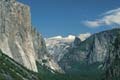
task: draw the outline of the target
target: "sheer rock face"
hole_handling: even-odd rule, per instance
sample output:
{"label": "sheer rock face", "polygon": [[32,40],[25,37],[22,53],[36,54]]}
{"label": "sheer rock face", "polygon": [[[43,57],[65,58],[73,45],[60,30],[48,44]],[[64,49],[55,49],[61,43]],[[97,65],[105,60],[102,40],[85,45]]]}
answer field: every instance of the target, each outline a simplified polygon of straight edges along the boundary
{"label": "sheer rock face", "polygon": [[[54,67],[54,70],[61,70],[61,69],[57,63],[53,60],[52,59],[49,55],[46,49],[45,43],[44,40],[41,35],[35,28],[31,27],[32,26],[31,23],[30,9],[29,6],[23,4],[18,2],[15,1],[17,0],[0,0],[0,49],[10,57],[14,59],[16,61],[22,65],[23,65],[29,69],[35,71],[37,71],[36,61],[37,61],[41,64],[44,64],[49,67],[52,68]],[[46,60],[47,60],[47,63],[44,63],[41,61]]]}
{"label": "sheer rock face", "polygon": [[112,45],[109,45],[110,49],[109,50],[108,56],[107,56],[105,61],[104,62],[105,73],[104,80],[119,80],[120,78],[120,33],[119,33],[116,38]]}
{"label": "sheer rock face", "polygon": [[29,69],[34,71],[38,71],[37,70],[35,59],[35,53],[33,43],[33,38],[31,34],[32,29],[31,28],[31,24],[30,9],[29,7],[20,3],[15,1],[16,0],[1,0],[0,3],[0,49],[9,56],[19,63],[23,65]]}
{"label": "sheer rock face", "polygon": [[36,53],[35,56],[36,61],[40,62],[39,63],[39,64],[44,65],[52,69],[53,70],[63,73],[63,71],[59,66],[56,61],[54,61],[52,56],[49,56],[51,55],[47,53],[49,53],[46,47],[46,45],[44,39],[43,40],[41,33],[40,35],[38,31],[37,33],[37,31],[34,27],[31,32],[32,32],[33,44],[35,52]]}
{"label": "sheer rock face", "polygon": [[73,63],[76,65],[79,63],[77,62],[81,63],[92,64],[97,62],[102,63],[107,59],[105,58],[109,56],[108,52],[109,54],[109,49],[113,50],[112,49],[114,48],[108,46],[113,44],[112,43],[115,41],[115,38],[118,37],[117,34],[120,33],[120,29],[111,29],[113,30],[104,31],[93,35],[84,41],[80,43],[81,44],[76,47],[69,47],[69,52],[64,55],[64,56],[59,63],[61,67],[66,69],[68,71],[72,69]]}
{"label": "sheer rock face", "polygon": [[78,46],[82,43],[81,42],[80,38],[76,37],[75,38],[74,43],[74,47],[77,46]]}

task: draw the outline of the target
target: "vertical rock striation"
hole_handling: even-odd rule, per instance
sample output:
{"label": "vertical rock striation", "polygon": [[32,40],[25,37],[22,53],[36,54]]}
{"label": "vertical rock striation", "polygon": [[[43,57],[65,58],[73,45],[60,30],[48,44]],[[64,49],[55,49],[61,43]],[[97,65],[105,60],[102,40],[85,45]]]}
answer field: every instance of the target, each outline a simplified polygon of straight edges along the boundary
{"label": "vertical rock striation", "polygon": [[[66,53],[59,63],[62,68],[67,71],[74,69],[74,66],[73,65],[81,64],[84,63],[88,65],[96,63],[100,63],[100,67],[102,63],[104,63],[109,55],[109,50],[116,50],[113,47],[112,43],[114,42],[117,37],[118,39],[118,34],[120,33],[120,29],[118,28],[115,29],[109,30],[98,33],[93,35],[84,41],[79,44],[78,46],[74,47],[69,47],[68,49],[68,53]],[[108,46],[111,45],[112,45],[112,47]],[[114,57],[113,55],[112,57]],[[118,50],[119,52],[119,49]]]}
{"label": "vertical rock striation", "polygon": [[107,55],[105,62],[104,60],[105,74],[104,80],[119,80],[120,78],[120,33],[119,33],[116,38],[112,45],[109,45],[110,49],[108,49],[109,53],[108,51],[108,57]]}
{"label": "vertical rock striation", "polygon": [[[41,64],[43,64],[55,70],[60,70],[60,68],[58,64],[54,62],[48,53],[46,47],[45,42],[41,35],[36,29],[32,27],[31,23],[31,19],[30,10],[29,6],[23,4],[18,2],[15,0],[0,0],[0,49],[10,57],[22,65],[33,71],[37,72],[37,70],[36,61],[37,61]],[[43,60],[46,60],[47,62],[48,63],[44,63]]]}
{"label": "vertical rock striation", "polygon": [[9,56],[19,63],[23,65],[29,69],[35,71],[37,71],[36,63],[35,58],[35,53],[33,43],[33,38],[31,34],[32,28],[31,30],[31,25],[30,8],[26,5],[24,5],[20,3],[15,1],[16,0],[0,0],[0,49]]}

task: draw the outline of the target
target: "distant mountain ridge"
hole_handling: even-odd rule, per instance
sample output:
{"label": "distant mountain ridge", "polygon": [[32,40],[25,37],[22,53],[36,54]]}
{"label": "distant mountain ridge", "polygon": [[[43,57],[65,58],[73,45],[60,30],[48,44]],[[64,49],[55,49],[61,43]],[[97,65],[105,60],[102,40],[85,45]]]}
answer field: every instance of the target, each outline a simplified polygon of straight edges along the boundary
{"label": "distant mountain ridge", "polygon": [[64,69],[68,71],[72,69],[73,62],[74,64],[74,65],[78,63],[78,62],[80,63],[93,64],[97,62],[101,63],[101,64],[105,61],[107,56],[109,56],[108,53],[109,53],[109,49],[110,49],[109,45],[113,45],[112,44],[115,40],[120,32],[120,29],[119,28],[115,29],[105,31],[95,34],[88,38],[84,41],[79,44],[79,46],[75,47],[69,47],[68,52],[69,53],[66,53],[59,63]]}
{"label": "distant mountain ridge", "polygon": [[67,37],[58,36],[44,39],[40,33],[35,29],[31,23],[30,9],[29,6],[23,4],[18,2],[15,0],[1,0],[0,3],[0,79],[3,80],[119,80],[120,78],[120,28],[117,28],[100,32],[92,35],[89,33],[84,34],[80,34],[79,36],[70,35]]}
{"label": "distant mountain ridge", "polygon": [[[72,45],[74,45],[74,41],[76,37],[77,36],[72,35],[68,35],[67,37],[58,36],[47,38],[45,38],[46,46],[48,50],[49,54],[51,54],[56,61],[59,61],[64,55],[64,54],[68,52],[67,48],[71,46]],[[90,36],[92,35],[89,33],[84,33],[86,34],[81,34],[78,36],[77,37],[82,41],[83,41]]]}
{"label": "distant mountain ridge", "polygon": [[[110,50],[115,50],[113,43],[116,42],[116,37],[117,39],[120,32],[120,30],[119,28],[115,28],[115,29],[108,30],[97,33],[92,35],[85,40],[83,41],[78,37],[74,37],[74,40],[66,40],[65,42],[64,38],[61,37],[53,38],[48,39],[48,42],[46,41],[48,45],[47,47],[49,52],[53,57],[54,59],[66,73],[66,74],[70,74],[71,76],[75,74],[83,74],[87,76],[91,75],[90,74],[94,76],[96,75],[96,77],[91,80],[96,80],[102,75],[106,75],[104,74],[105,68],[104,62],[106,64],[107,68],[109,64],[105,62],[110,55]],[[112,54],[111,52],[111,56],[110,60],[111,59],[115,56],[112,56],[113,55],[116,53],[114,51]],[[117,75],[119,75],[119,70],[116,72],[118,72]],[[117,65],[119,65],[118,62]],[[89,71],[87,70],[88,68],[89,70]],[[120,56],[119,58],[118,61],[120,58]],[[115,79],[110,79],[113,80]],[[67,39],[69,39],[68,37]],[[117,45],[119,45],[118,43]],[[114,66],[113,64],[112,66]],[[94,66],[94,70],[93,68]],[[89,74],[86,74],[87,73]]]}

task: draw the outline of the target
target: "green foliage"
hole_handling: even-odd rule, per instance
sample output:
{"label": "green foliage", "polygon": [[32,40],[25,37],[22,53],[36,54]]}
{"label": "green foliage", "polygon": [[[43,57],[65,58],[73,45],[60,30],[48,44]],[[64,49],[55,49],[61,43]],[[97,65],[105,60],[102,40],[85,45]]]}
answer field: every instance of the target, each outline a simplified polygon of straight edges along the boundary
{"label": "green foliage", "polygon": [[53,71],[47,67],[45,66],[43,66],[38,63],[36,64],[38,64],[39,74],[40,75],[42,80],[101,80],[101,76],[103,73],[103,71],[99,69],[98,68],[99,63],[96,63],[88,66],[84,64],[74,66],[77,68],[81,68],[76,72],[71,72],[64,74],[63,74]]}
{"label": "green foliage", "polygon": [[26,79],[31,80],[41,80],[38,75],[38,74],[27,69],[13,60],[14,59],[9,58],[8,56],[3,53],[2,52],[0,49],[0,80],[8,80],[7,77],[11,78],[13,80],[22,80]]}
{"label": "green foliage", "polygon": [[43,63],[47,63],[47,60],[45,59],[42,60]]}

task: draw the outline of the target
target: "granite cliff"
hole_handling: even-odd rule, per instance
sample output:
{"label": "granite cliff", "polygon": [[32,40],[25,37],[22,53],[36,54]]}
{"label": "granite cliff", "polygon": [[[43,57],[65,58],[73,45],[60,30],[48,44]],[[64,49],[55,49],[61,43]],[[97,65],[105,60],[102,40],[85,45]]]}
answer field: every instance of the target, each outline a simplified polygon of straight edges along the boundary
{"label": "granite cliff", "polygon": [[[31,19],[30,10],[29,6],[28,6],[16,1],[17,0],[0,0],[0,45],[1,43],[0,48],[2,51],[4,53],[22,65],[33,71],[37,72],[37,70],[36,61],[37,61],[41,64],[50,67],[55,70],[59,70],[60,69],[59,67],[49,55],[46,48],[46,44],[45,44],[44,40],[39,32],[33,27],[32,26],[34,25],[31,25]],[[46,63],[42,61],[46,60]]]}
{"label": "granite cliff", "polygon": [[[87,66],[95,64],[98,64],[96,68],[100,68],[104,69],[104,64],[108,58],[110,56],[112,56],[108,59],[111,60],[115,57],[113,55],[117,53],[118,51],[119,53],[119,49],[114,48],[113,44],[118,36],[120,32],[120,29],[118,28],[110,30],[109,30],[94,34],[90,37],[86,39],[87,40],[81,42],[79,45],[75,46],[72,47],[72,46],[68,48],[68,51],[61,60],[61,61],[58,62],[65,72],[70,72],[79,71],[81,66],[85,65]],[[112,50],[114,51],[110,53],[109,51]],[[106,64],[108,64],[107,62]],[[119,42],[119,39],[118,40]]]}
{"label": "granite cliff", "polygon": [[[58,37],[57,37],[46,39],[46,44],[41,34],[31,25],[31,21],[30,10],[29,6],[23,4],[18,2],[15,0],[0,0],[0,65],[0,78],[2,78],[5,80],[12,79],[10,80],[15,80],[19,77],[20,80],[40,80],[42,77],[42,80],[49,80],[47,79],[56,80],[87,80],[101,80],[100,76],[103,76],[103,80],[118,80],[120,77],[120,50],[119,52],[120,46],[120,30],[119,28],[105,31],[98,33],[92,35],[92,36],[88,35],[85,37],[81,35],[82,39],[80,37],[70,36],[66,38]],[[66,74],[61,74],[56,72],[56,71],[64,73],[64,70]]]}

